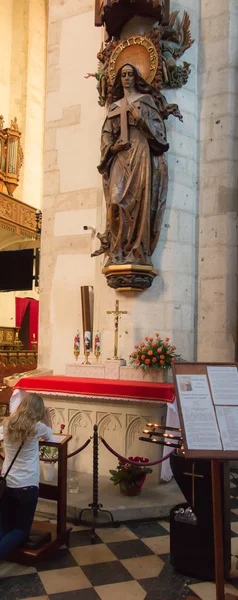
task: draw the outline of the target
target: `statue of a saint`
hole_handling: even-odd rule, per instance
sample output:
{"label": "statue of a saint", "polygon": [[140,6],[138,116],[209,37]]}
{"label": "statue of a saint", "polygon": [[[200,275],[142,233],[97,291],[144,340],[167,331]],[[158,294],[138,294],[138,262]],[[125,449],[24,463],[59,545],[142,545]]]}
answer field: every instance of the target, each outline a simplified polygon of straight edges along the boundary
{"label": "statue of a saint", "polygon": [[[101,242],[101,246],[92,256],[104,253],[108,256],[106,266],[118,264],[129,264],[152,265],[151,257],[155,249],[158,240],[166,202],[168,183],[168,171],[166,154],[169,148],[167,141],[164,120],[171,113],[181,118],[176,105],[168,105],[163,95],[146,82],[141,76],[138,70],[131,64],[124,64],[118,71],[112,89],[112,103],[102,129],[101,146],[101,161],[98,169],[103,177],[103,184],[106,203],[106,229],[104,233],[97,235]],[[154,91],[156,96],[156,103],[153,97]]]}

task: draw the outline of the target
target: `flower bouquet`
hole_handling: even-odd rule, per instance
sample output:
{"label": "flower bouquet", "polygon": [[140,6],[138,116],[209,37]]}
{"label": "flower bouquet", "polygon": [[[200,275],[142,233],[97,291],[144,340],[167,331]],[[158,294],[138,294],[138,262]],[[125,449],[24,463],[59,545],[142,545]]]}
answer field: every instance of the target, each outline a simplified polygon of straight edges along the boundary
{"label": "flower bouquet", "polygon": [[[115,485],[119,484],[121,493],[124,495],[133,496],[140,494],[143,485],[148,474],[152,473],[152,469],[145,466],[149,461],[149,459],[141,457],[129,457],[129,460],[134,462],[134,464],[127,463],[126,461],[120,460],[116,470],[110,470],[111,477],[110,480],[114,482],[114,486]],[[143,463],[143,465],[137,464],[139,463]]]}
{"label": "flower bouquet", "polygon": [[170,369],[172,363],[180,359],[180,355],[175,354],[176,346],[170,344],[170,338],[166,337],[163,341],[160,336],[159,333],[155,333],[155,337],[145,337],[145,341],[141,342],[140,344],[135,346],[135,351],[130,354],[130,363],[137,367],[142,367],[145,371],[149,368],[164,369]]}

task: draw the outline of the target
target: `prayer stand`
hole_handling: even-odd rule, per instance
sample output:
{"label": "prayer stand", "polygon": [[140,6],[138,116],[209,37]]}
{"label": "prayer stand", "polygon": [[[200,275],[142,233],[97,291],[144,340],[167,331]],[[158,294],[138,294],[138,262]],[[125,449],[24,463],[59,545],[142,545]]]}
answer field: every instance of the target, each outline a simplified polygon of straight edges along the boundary
{"label": "prayer stand", "polygon": [[[213,516],[216,600],[238,600],[238,594],[225,593],[224,570],[224,547],[222,513],[222,493],[220,461],[238,460],[238,442],[230,438],[229,410],[234,410],[234,418],[238,419],[237,368],[237,363],[222,364],[176,363],[172,366],[181,427],[177,432],[181,432],[181,440],[175,435],[176,429],[170,428],[173,433],[161,432],[162,426],[149,423],[150,430],[143,430],[150,437],[141,439],[148,442],[160,444],[176,448],[176,452],[182,452],[185,458],[200,459],[211,459],[212,498]],[[202,434],[207,416],[212,424],[211,430],[204,430],[212,436],[213,441],[209,449],[209,443],[199,440],[199,427]],[[194,469],[191,474],[193,483],[192,493],[194,497]],[[189,596],[187,600],[193,600],[194,596]],[[222,420],[220,409],[223,411]],[[229,380],[231,388],[229,390]]]}
{"label": "prayer stand", "polygon": [[[209,377],[209,368],[217,368],[218,377],[221,376],[222,369],[224,369],[224,376],[226,376],[225,368],[238,368],[235,363],[221,364],[213,363],[209,364],[195,363],[190,363],[182,364],[176,363],[173,367],[174,380],[184,446],[183,449],[185,457],[211,459],[212,493],[213,509],[214,544],[215,566],[216,600],[238,600],[238,595],[225,593],[224,568],[224,549],[222,515],[222,497],[221,478],[220,461],[238,460],[238,450],[226,450],[225,445],[227,442],[223,437],[221,426],[217,410],[221,405],[224,411],[229,408],[238,406],[238,397],[236,405],[232,400],[216,401],[216,397],[217,391],[214,384],[214,375]],[[206,375],[210,397],[221,442],[221,449],[208,448],[204,449],[202,448],[196,449],[195,444],[191,445],[189,438],[191,439],[189,428],[189,420],[186,416],[186,407],[184,403],[184,389],[182,389],[181,378],[185,381],[186,377],[191,377],[191,387],[193,387],[193,375],[198,377]],[[191,595],[187,600],[194,600]],[[191,404],[196,398],[191,398]],[[226,386],[229,388],[229,381]],[[229,393],[228,388],[225,393]]]}
{"label": "prayer stand", "polygon": [[[57,485],[46,483],[40,483],[39,490],[39,498],[53,500],[57,502],[57,521],[56,525],[47,522],[34,520],[31,533],[29,537],[29,541],[23,547],[16,550],[11,556],[11,560],[15,561],[21,564],[29,565],[33,565],[40,559],[44,559],[53,554],[57,549],[66,544],[67,545],[69,540],[70,528],[67,528],[67,455],[68,443],[72,437],[71,435],[55,435],[54,438],[59,438],[59,441],[45,442],[40,442],[40,444],[58,448],[58,476]],[[31,534],[34,539],[37,530],[38,537],[42,536],[42,544],[35,548],[31,542]]]}

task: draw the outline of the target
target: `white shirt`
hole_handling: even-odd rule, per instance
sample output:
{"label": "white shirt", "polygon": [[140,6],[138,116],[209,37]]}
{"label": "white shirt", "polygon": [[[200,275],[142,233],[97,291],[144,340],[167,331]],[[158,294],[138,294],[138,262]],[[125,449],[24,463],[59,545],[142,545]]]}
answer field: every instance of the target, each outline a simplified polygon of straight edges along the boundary
{"label": "white shirt", "polygon": [[[52,437],[52,429],[41,422],[37,422],[34,436],[29,437],[23,446],[7,477],[7,487],[16,488],[32,486],[39,486],[40,472],[39,449],[39,438],[41,438],[45,441],[51,441]],[[2,475],[4,475],[8,468],[20,445],[20,442],[11,442],[4,440],[5,454],[5,458],[2,470]],[[4,433],[3,426],[0,426],[0,439],[4,439]]]}
{"label": "white shirt", "polygon": [[11,398],[10,397],[9,410],[10,414],[11,414],[16,411],[21,402],[23,398],[23,393],[21,389],[17,389],[13,391]]}

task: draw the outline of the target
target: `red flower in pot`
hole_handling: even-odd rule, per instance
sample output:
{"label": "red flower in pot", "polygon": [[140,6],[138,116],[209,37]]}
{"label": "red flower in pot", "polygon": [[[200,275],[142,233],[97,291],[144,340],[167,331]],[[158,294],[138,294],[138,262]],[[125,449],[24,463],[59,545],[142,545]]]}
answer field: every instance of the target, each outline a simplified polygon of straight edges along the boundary
{"label": "red flower in pot", "polygon": [[149,459],[142,457],[129,457],[129,462],[120,459],[116,470],[110,470],[111,478],[115,485],[119,484],[121,493],[124,495],[133,496],[140,494],[143,485],[148,474],[152,473],[152,469],[146,466],[149,461]]}

